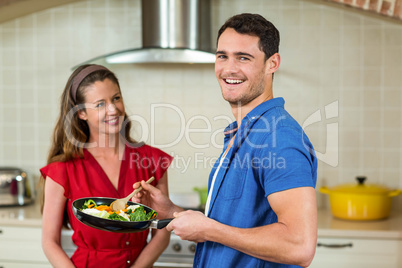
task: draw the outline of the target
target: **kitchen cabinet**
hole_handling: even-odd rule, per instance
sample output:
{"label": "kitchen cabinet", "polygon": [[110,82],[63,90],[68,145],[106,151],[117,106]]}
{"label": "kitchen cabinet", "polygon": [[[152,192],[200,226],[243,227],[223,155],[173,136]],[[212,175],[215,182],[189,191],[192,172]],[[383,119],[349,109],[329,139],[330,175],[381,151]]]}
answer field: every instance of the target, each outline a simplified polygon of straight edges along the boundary
{"label": "kitchen cabinet", "polygon": [[21,262],[6,262],[0,261],[0,268],[22,268],[20,267],[29,268],[49,268],[53,267],[49,264],[49,265],[40,264],[36,264]]}
{"label": "kitchen cabinet", "polygon": [[[375,267],[402,268],[402,214],[398,211],[393,211],[388,219],[375,221],[347,221],[334,218],[328,209],[319,209],[318,214],[318,245],[315,257],[310,267],[315,268],[370,268]],[[42,222],[39,203],[29,206],[0,208],[0,268],[12,268],[16,267],[33,268],[39,267],[44,268],[51,267],[42,251],[41,242],[41,230]],[[70,257],[73,253],[76,247],[71,240],[72,230],[63,230],[61,237],[62,247]],[[333,247],[325,247],[329,245]]]}
{"label": "kitchen cabinet", "polygon": [[402,240],[373,239],[339,238],[318,237],[318,241],[315,258],[309,267],[314,268],[340,268],[376,268],[381,267],[394,268],[398,268],[402,267],[402,260],[401,256],[402,250]]}
{"label": "kitchen cabinet", "polygon": [[41,245],[41,227],[22,227],[0,226],[0,268],[7,268],[21,267],[28,268],[52,268],[43,252]]}
{"label": "kitchen cabinet", "polygon": [[402,267],[402,217],[401,213],[397,211],[393,211],[389,218],[383,220],[367,221],[359,221],[343,220],[333,217],[330,211],[326,209],[318,210],[318,235],[316,253],[310,268],[340,268],[376,268],[381,267],[394,268],[398,268]]}

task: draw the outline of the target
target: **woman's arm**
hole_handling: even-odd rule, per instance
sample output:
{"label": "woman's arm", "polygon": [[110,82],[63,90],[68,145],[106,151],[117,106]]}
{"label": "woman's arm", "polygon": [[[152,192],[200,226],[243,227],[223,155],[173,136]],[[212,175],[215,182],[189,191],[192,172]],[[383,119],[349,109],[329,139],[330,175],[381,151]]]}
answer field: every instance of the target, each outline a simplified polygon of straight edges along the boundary
{"label": "woman's arm", "polygon": [[[169,244],[170,237],[170,233],[165,229],[159,230],[152,230],[152,239],[142,251],[131,268],[140,267],[152,267],[154,262],[156,261]],[[160,190],[164,195],[168,196],[168,188],[167,171],[163,176],[158,182],[156,188]]]}
{"label": "woman's arm", "polygon": [[45,196],[42,221],[42,247],[46,256],[53,267],[75,267],[62,248],[60,239],[64,212],[66,201],[67,200],[64,195],[64,188],[47,176],[45,184]]}

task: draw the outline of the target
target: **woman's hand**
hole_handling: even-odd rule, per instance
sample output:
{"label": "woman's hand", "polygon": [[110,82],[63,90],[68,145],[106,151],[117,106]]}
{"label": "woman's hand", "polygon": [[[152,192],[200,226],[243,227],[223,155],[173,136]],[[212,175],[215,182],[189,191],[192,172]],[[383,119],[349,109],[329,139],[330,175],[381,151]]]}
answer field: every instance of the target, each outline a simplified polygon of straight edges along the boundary
{"label": "woman's hand", "polygon": [[137,189],[140,185],[144,188],[132,198],[134,202],[143,204],[157,211],[159,218],[172,218],[174,212],[182,211],[183,209],[177,206],[170,200],[168,196],[159,189],[147,183],[143,180],[143,181],[135,183],[133,186],[134,189]]}

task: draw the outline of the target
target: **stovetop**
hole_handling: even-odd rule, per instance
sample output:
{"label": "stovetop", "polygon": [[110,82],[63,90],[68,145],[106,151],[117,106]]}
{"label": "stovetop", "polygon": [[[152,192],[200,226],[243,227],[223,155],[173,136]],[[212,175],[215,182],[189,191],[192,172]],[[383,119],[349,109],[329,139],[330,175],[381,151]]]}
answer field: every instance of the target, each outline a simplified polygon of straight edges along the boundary
{"label": "stovetop", "polygon": [[189,241],[185,240],[181,240],[179,236],[175,235],[172,231],[171,235],[170,242],[167,248],[163,253],[163,255],[178,255],[189,256],[193,257],[195,252],[196,247],[196,243]]}

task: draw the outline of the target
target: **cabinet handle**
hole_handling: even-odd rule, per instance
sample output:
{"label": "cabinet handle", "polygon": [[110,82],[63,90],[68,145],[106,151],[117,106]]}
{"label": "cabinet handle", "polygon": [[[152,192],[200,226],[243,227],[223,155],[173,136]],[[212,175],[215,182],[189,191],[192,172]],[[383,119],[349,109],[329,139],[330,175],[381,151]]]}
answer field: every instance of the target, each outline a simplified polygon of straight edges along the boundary
{"label": "cabinet handle", "polygon": [[340,248],[353,247],[353,244],[352,243],[340,244],[331,244],[317,243],[317,247],[335,248]]}

